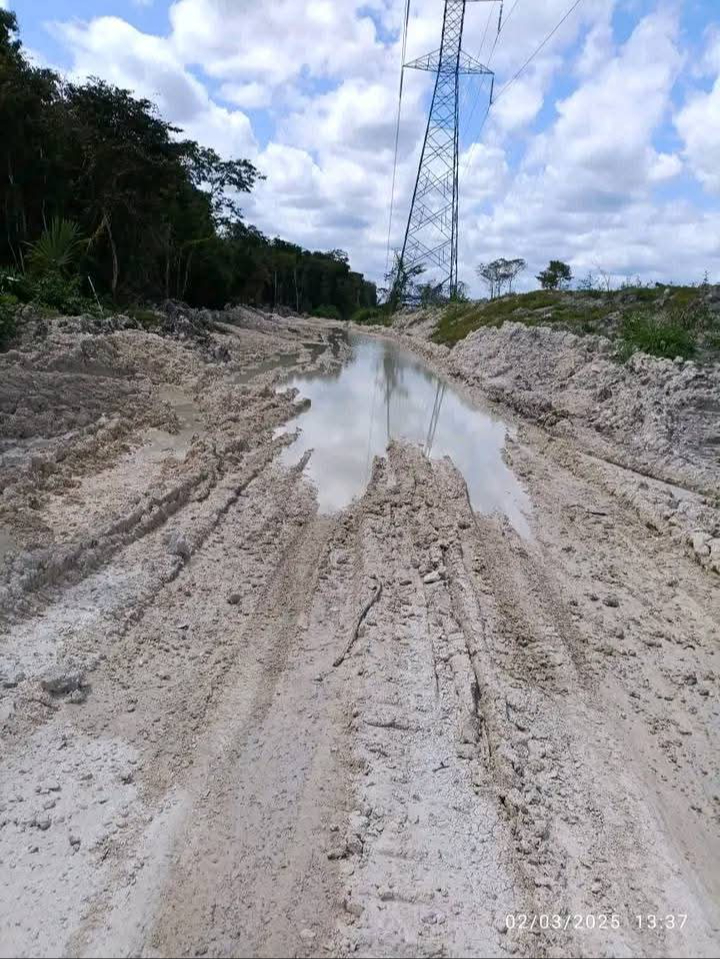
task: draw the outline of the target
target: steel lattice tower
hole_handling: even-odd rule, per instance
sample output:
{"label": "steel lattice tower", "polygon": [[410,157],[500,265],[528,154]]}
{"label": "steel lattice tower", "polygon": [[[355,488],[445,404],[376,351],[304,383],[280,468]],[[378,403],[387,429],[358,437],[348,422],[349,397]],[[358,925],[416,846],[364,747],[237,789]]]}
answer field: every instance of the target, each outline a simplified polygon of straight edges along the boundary
{"label": "steel lattice tower", "polygon": [[488,75],[494,78],[493,72],[462,50],[462,40],[467,2],[492,2],[492,0],[445,0],[441,49],[403,65],[408,68],[423,70],[436,73],[435,86],[399,266],[407,272],[420,263],[437,272],[427,278],[435,285],[442,285],[443,292],[451,296],[456,292],[458,281],[458,231],[459,99],[461,75]]}

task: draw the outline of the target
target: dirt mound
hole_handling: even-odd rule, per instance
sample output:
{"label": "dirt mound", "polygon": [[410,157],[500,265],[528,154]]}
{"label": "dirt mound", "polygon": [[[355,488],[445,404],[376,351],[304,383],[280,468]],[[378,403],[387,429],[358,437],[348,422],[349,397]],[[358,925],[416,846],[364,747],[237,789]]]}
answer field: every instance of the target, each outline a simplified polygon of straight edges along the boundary
{"label": "dirt mound", "polygon": [[718,477],[718,414],[720,410],[720,368],[701,367],[690,361],[657,359],[638,352],[624,365],[613,360],[611,342],[601,337],[583,337],[542,327],[532,328],[508,322],[501,329],[479,329],[454,349],[449,367],[470,382],[476,383],[523,413],[550,424],[563,422],[567,430],[593,430],[600,439],[609,440],[632,455],[635,467],[645,467],[655,475],[702,489],[714,486]]}
{"label": "dirt mound", "polygon": [[[720,517],[714,497],[720,483],[720,367],[700,366],[691,361],[657,359],[638,352],[624,365],[614,360],[612,343],[603,337],[581,336],[545,328],[506,322],[500,329],[485,328],[472,333],[450,353],[447,362],[450,371],[485,393],[560,436],[572,439],[594,455],[680,490],[668,490],[661,507],[667,520],[680,509],[683,514],[683,526],[700,561],[720,571]],[[700,496],[690,509],[681,491],[692,491]]]}

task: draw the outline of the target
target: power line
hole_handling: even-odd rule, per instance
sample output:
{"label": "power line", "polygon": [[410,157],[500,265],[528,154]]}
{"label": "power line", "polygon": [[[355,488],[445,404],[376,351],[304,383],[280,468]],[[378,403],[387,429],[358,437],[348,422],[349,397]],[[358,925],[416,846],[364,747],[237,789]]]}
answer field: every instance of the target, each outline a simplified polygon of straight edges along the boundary
{"label": "power line", "polygon": [[398,103],[397,119],[395,135],[394,158],[390,209],[388,231],[385,272],[388,273],[389,269],[392,224],[394,208],[394,200],[396,185],[397,168],[401,114],[404,79],[404,64],[405,66],[411,0],[406,0],[401,59],[401,66]]}
{"label": "power line", "polygon": [[[472,154],[477,145],[491,108],[508,89],[521,75],[562,26],[583,0],[575,0],[563,17],[548,34],[520,68],[492,99],[488,106],[475,141],[470,146],[463,169],[463,177],[467,172]],[[504,23],[506,23],[520,1],[516,0],[514,5]]]}
{"label": "power line", "polygon": [[519,4],[520,0],[515,0],[515,2],[507,15],[504,19],[503,28],[506,26],[508,21]]}
{"label": "power line", "polygon": [[[482,59],[482,51],[484,47],[490,24],[494,11],[494,2],[490,4],[490,5],[485,27],[476,59],[480,62]],[[462,112],[466,108],[470,95],[470,85],[468,84],[465,88],[461,109]],[[477,100],[476,101],[471,112],[471,117],[475,108]],[[481,86],[484,84],[485,78],[483,77],[481,81]]]}
{"label": "power line", "polygon": [[548,35],[544,39],[523,65],[505,85],[501,89],[495,97],[494,100],[495,103],[520,76],[570,16],[583,0],[575,0],[572,6]]}
{"label": "power line", "polygon": [[[498,24],[498,30],[496,34],[494,42],[487,60],[486,66],[489,68],[499,40],[500,34],[504,25],[502,21],[503,2],[501,2]],[[484,90],[486,78],[483,77],[477,91],[476,97],[466,123],[466,129],[469,128],[482,92]],[[495,11],[492,5],[486,26],[485,34],[486,35],[490,20],[490,16]],[[482,130],[486,118],[483,118],[480,130]],[[516,1],[510,13],[515,9],[519,0]],[[482,45],[481,50],[477,58],[481,60]],[[482,46],[484,43],[485,36],[484,34]],[[505,19],[505,24],[509,17]]]}

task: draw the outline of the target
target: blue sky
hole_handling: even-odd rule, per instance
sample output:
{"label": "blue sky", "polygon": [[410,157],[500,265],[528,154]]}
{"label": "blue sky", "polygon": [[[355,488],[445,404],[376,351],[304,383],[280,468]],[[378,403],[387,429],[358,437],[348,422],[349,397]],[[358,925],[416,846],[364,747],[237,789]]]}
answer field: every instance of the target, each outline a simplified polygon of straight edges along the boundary
{"label": "blue sky", "polygon": [[[472,80],[462,100],[461,275],[473,285],[475,264],[496,256],[525,256],[530,266],[524,285],[534,286],[533,274],[552,256],[569,260],[577,276],[604,270],[618,281],[637,273],[644,279],[701,280],[705,270],[720,282],[720,4],[715,0],[585,0],[491,111],[478,141],[486,100]],[[341,247],[349,251],[353,265],[380,280],[386,263],[403,0],[277,0],[271,5],[239,0],[0,0],[18,14],[22,39],[34,56],[77,79],[95,74],[154,99],[165,116],[222,153],[251,157],[268,178],[245,203],[246,216],[270,235],[279,234],[315,249]],[[505,0],[506,21],[491,62],[500,89],[572,5],[565,0]],[[400,244],[418,160],[429,95],[429,75],[408,72],[403,109],[391,245]],[[408,58],[438,47],[443,0],[412,0]],[[465,41],[467,51],[485,61],[495,40],[498,0],[468,5]],[[484,49],[479,43],[489,22]]]}

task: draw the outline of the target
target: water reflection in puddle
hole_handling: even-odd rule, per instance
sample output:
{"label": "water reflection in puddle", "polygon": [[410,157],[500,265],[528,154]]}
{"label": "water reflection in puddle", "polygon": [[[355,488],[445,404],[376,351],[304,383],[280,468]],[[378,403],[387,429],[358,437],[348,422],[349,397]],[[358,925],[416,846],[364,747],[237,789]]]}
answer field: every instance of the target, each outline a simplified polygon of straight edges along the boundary
{"label": "water reflection in puddle", "polygon": [[420,359],[387,340],[355,335],[351,336],[352,358],[338,370],[290,377],[279,388],[297,387],[301,397],[311,399],[311,406],[284,429],[302,429],[299,438],[281,454],[285,465],[294,464],[305,451],[313,449],[306,471],[317,487],[320,512],[328,513],[344,508],[367,487],[373,457],[385,454],[389,438],[421,444],[426,454],[436,459],[449,455],[466,480],[473,509],[483,512],[503,511],[522,535],[530,535],[525,514],[530,512],[527,496],[501,456],[508,428],[503,422],[470,405],[448,382],[434,374]]}

